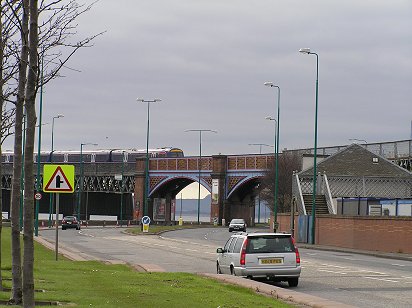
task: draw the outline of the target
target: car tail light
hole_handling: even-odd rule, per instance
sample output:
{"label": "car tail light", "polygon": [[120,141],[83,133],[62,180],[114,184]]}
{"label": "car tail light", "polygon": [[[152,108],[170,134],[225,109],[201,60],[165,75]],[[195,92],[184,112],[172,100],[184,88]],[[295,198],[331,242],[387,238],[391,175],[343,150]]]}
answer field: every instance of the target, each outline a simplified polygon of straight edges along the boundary
{"label": "car tail light", "polygon": [[297,247],[295,247],[296,261],[297,264],[300,264],[300,256],[299,251]]}
{"label": "car tail light", "polygon": [[246,238],[243,244],[240,257],[240,265],[245,265],[246,252],[246,248],[248,243],[248,239]]}
{"label": "car tail light", "polygon": [[300,256],[299,251],[295,244],[295,240],[293,236],[290,238],[292,239],[292,243],[294,246],[295,247],[296,261],[297,264],[300,264]]}

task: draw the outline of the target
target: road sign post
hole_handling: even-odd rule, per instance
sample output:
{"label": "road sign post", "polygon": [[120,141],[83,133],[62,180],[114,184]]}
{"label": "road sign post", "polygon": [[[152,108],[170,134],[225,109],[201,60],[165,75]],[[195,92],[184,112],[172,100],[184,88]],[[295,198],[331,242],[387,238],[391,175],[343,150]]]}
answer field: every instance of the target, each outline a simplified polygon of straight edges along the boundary
{"label": "road sign post", "polygon": [[149,231],[149,226],[151,221],[149,216],[143,216],[142,218],[143,232],[146,233]]}
{"label": "road sign post", "polygon": [[[74,193],[74,176],[75,170],[74,165],[54,165],[50,164],[48,165],[44,165],[43,174],[43,191],[50,193],[56,193],[56,208],[55,227],[56,231],[55,240],[55,256],[56,262],[58,259],[58,236],[59,214],[59,197],[60,193]],[[36,193],[36,198],[38,197]],[[40,196],[41,199],[41,193]]]}

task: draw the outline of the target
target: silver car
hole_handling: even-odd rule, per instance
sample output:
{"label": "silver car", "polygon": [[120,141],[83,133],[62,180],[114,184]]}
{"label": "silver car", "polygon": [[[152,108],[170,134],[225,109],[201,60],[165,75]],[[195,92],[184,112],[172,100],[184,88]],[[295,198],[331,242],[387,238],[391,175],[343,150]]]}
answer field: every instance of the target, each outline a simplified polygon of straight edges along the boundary
{"label": "silver car", "polygon": [[223,248],[217,248],[217,274],[228,274],[253,278],[264,278],[275,281],[287,281],[290,287],[296,287],[301,273],[300,258],[298,249],[291,234],[275,233],[238,233],[231,236]]}

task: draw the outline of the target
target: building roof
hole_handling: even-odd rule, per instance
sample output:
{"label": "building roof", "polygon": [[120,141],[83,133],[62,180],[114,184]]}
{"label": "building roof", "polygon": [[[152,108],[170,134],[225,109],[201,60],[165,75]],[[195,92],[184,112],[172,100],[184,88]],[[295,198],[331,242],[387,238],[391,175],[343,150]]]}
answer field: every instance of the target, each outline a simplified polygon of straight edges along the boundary
{"label": "building roof", "polygon": [[[366,176],[412,178],[412,173],[385,158],[370,151],[358,144],[354,143],[333,155],[330,156],[317,164],[317,172],[322,173],[326,173],[327,176],[352,176],[359,177]],[[299,175],[313,175],[313,166],[300,172]]]}

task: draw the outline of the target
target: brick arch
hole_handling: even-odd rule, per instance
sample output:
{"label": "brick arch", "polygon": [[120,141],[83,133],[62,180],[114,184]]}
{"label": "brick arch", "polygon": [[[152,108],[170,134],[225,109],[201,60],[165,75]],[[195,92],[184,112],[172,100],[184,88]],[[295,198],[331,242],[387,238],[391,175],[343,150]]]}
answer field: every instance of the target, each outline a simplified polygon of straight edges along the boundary
{"label": "brick arch", "polygon": [[[192,181],[197,183],[198,181],[198,175],[192,175],[186,174],[184,175],[174,175],[159,177],[154,177],[157,179],[156,184],[150,187],[150,189],[149,196],[156,192],[158,189],[167,183],[174,180],[183,179],[187,179],[192,180]],[[212,182],[212,178],[209,176],[201,176],[201,180],[200,183],[211,193]]]}
{"label": "brick arch", "polygon": [[240,188],[245,184],[255,179],[264,177],[261,175],[255,175],[251,176],[238,176],[228,177],[228,181],[227,194],[226,198],[228,199]]}

